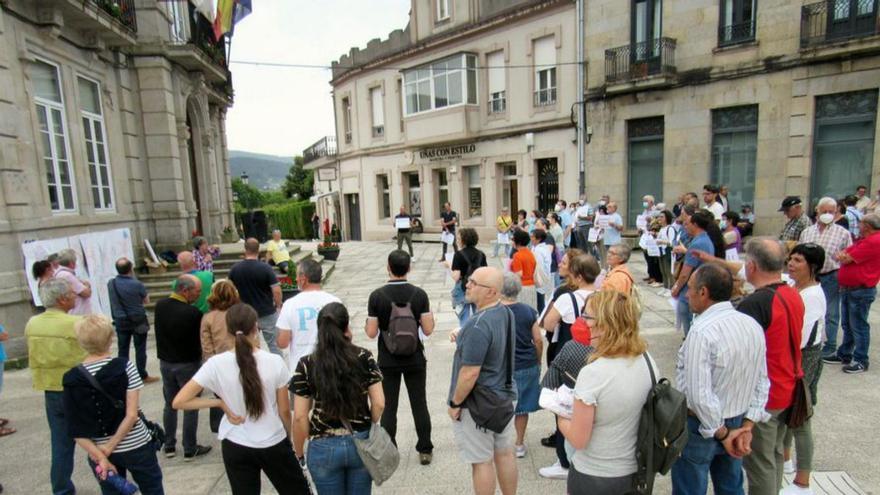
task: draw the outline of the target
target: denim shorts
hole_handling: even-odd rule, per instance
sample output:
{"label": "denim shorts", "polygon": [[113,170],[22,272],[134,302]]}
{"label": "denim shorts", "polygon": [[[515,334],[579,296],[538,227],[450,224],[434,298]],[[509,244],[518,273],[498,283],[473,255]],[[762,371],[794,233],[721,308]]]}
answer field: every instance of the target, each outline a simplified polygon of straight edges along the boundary
{"label": "denim shorts", "polygon": [[539,405],[540,387],[539,381],[540,377],[540,365],[536,365],[528,368],[515,370],[513,375],[517,390],[517,399],[515,411],[515,415],[523,415],[538,411],[540,409]]}

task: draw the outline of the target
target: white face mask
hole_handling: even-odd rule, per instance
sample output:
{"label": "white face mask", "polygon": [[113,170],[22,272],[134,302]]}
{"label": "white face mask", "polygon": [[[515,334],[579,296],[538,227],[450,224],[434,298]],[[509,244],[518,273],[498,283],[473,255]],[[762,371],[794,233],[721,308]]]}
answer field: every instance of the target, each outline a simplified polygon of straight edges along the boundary
{"label": "white face mask", "polygon": [[647,208],[649,204],[647,203],[649,202],[642,202],[642,204],[643,208]]}
{"label": "white face mask", "polygon": [[820,222],[827,225],[832,223],[834,218],[834,215],[830,213],[824,213],[818,216],[818,218]]}
{"label": "white face mask", "polygon": [[557,204],[554,209],[556,212],[560,212],[562,210],[562,206],[558,204]]}
{"label": "white face mask", "polygon": [[599,206],[605,206],[606,202],[604,200],[600,200],[598,203]]}

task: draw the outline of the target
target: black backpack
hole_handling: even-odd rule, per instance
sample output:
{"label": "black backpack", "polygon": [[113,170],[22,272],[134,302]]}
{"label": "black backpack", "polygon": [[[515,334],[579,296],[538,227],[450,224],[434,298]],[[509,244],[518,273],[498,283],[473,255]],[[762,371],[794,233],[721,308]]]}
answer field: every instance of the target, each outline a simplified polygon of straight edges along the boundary
{"label": "black backpack", "polygon": [[416,294],[415,289],[406,304],[396,303],[386,292],[380,292],[390,301],[391,309],[388,326],[382,333],[383,342],[390,353],[396,356],[410,356],[419,351],[419,330],[420,324],[413,312],[411,306],[412,297]]}
{"label": "black backpack", "polygon": [[460,253],[465,261],[468,265],[466,272],[461,274],[460,281],[461,287],[463,291],[466,290],[467,281],[474,271],[483,266],[483,264],[485,261],[485,254],[478,250],[479,255],[476,262],[473,261],[466,256],[462,250]]}
{"label": "black backpack", "polygon": [[636,449],[637,470],[635,480],[635,489],[638,494],[651,494],[653,489],[654,479],[657,473],[665,476],[680,455],[688,440],[687,419],[687,405],[686,396],[681,392],[673,388],[668,379],[662,377],[658,383],[649,358],[646,352],[643,356],[651,375],[652,386],[642,410],[638,431],[638,437]]}

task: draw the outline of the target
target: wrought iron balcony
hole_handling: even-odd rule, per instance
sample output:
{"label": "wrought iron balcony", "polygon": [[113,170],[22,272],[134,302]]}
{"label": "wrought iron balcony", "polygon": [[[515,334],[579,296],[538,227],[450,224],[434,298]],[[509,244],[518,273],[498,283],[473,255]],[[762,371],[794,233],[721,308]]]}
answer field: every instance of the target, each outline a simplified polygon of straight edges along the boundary
{"label": "wrought iron balcony", "polygon": [[[168,57],[188,70],[202,72],[210,83],[217,83],[230,84],[230,74],[228,68],[228,35],[216,40],[211,22],[198,12],[192,3],[180,1],[175,3],[174,18],[170,26],[170,45],[166,50]],[[228,88],[224,92],[229,93]]]}
{"label": "wrought iron balcony", "polygon": [[627,82],[658,75],[674,75],[676,71],[674,58],[676,42],[674,39],[663,37],[648,41],[630,44],[612,49],[606,50],[605,55],[606,83],[610,84]]}
{"label": "wrought iron balcony", "polygon": [[719,38],[718,43],[720,47],[729,46],[752,41],[755,39],[755,21],[751,20],[746,22],[724,26],[720,26],[719,31]]}
{"label": "wrought iron balcony", "polygon": [[305,164],[323,157],[334,156],[337,154],[337,144],[335,136],[326,136],[307,148],[303,152],[303,163]]}
{"label": "wrought iron balcony", "polygon": [[878,22],[878,9],[877,0],[827,0],[820,2],[804,5],[801,10],[801,47],[803,48],[880,34],[880,22]]}
{"label": "wrought iron balcony", "polygon": [[135,4],[135,0],[93,0],[99,7],[123,25],[133,32],[137,32],[137,25]]}

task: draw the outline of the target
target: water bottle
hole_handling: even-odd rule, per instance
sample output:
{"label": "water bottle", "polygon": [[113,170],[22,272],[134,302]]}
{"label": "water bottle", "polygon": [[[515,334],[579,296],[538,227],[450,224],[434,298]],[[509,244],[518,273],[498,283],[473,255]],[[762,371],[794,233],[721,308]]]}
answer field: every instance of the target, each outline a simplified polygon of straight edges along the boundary
{"label": "water bottle", "polygon": [[[120,476],[114,471],[108,471],[105,481],[123,495],[132,495],[138,492],[139,488],[135,484],[124,477]],[[100,477],[103,472],[102,466],[98,465],[95,467],[95,471],[98,475]]]}

